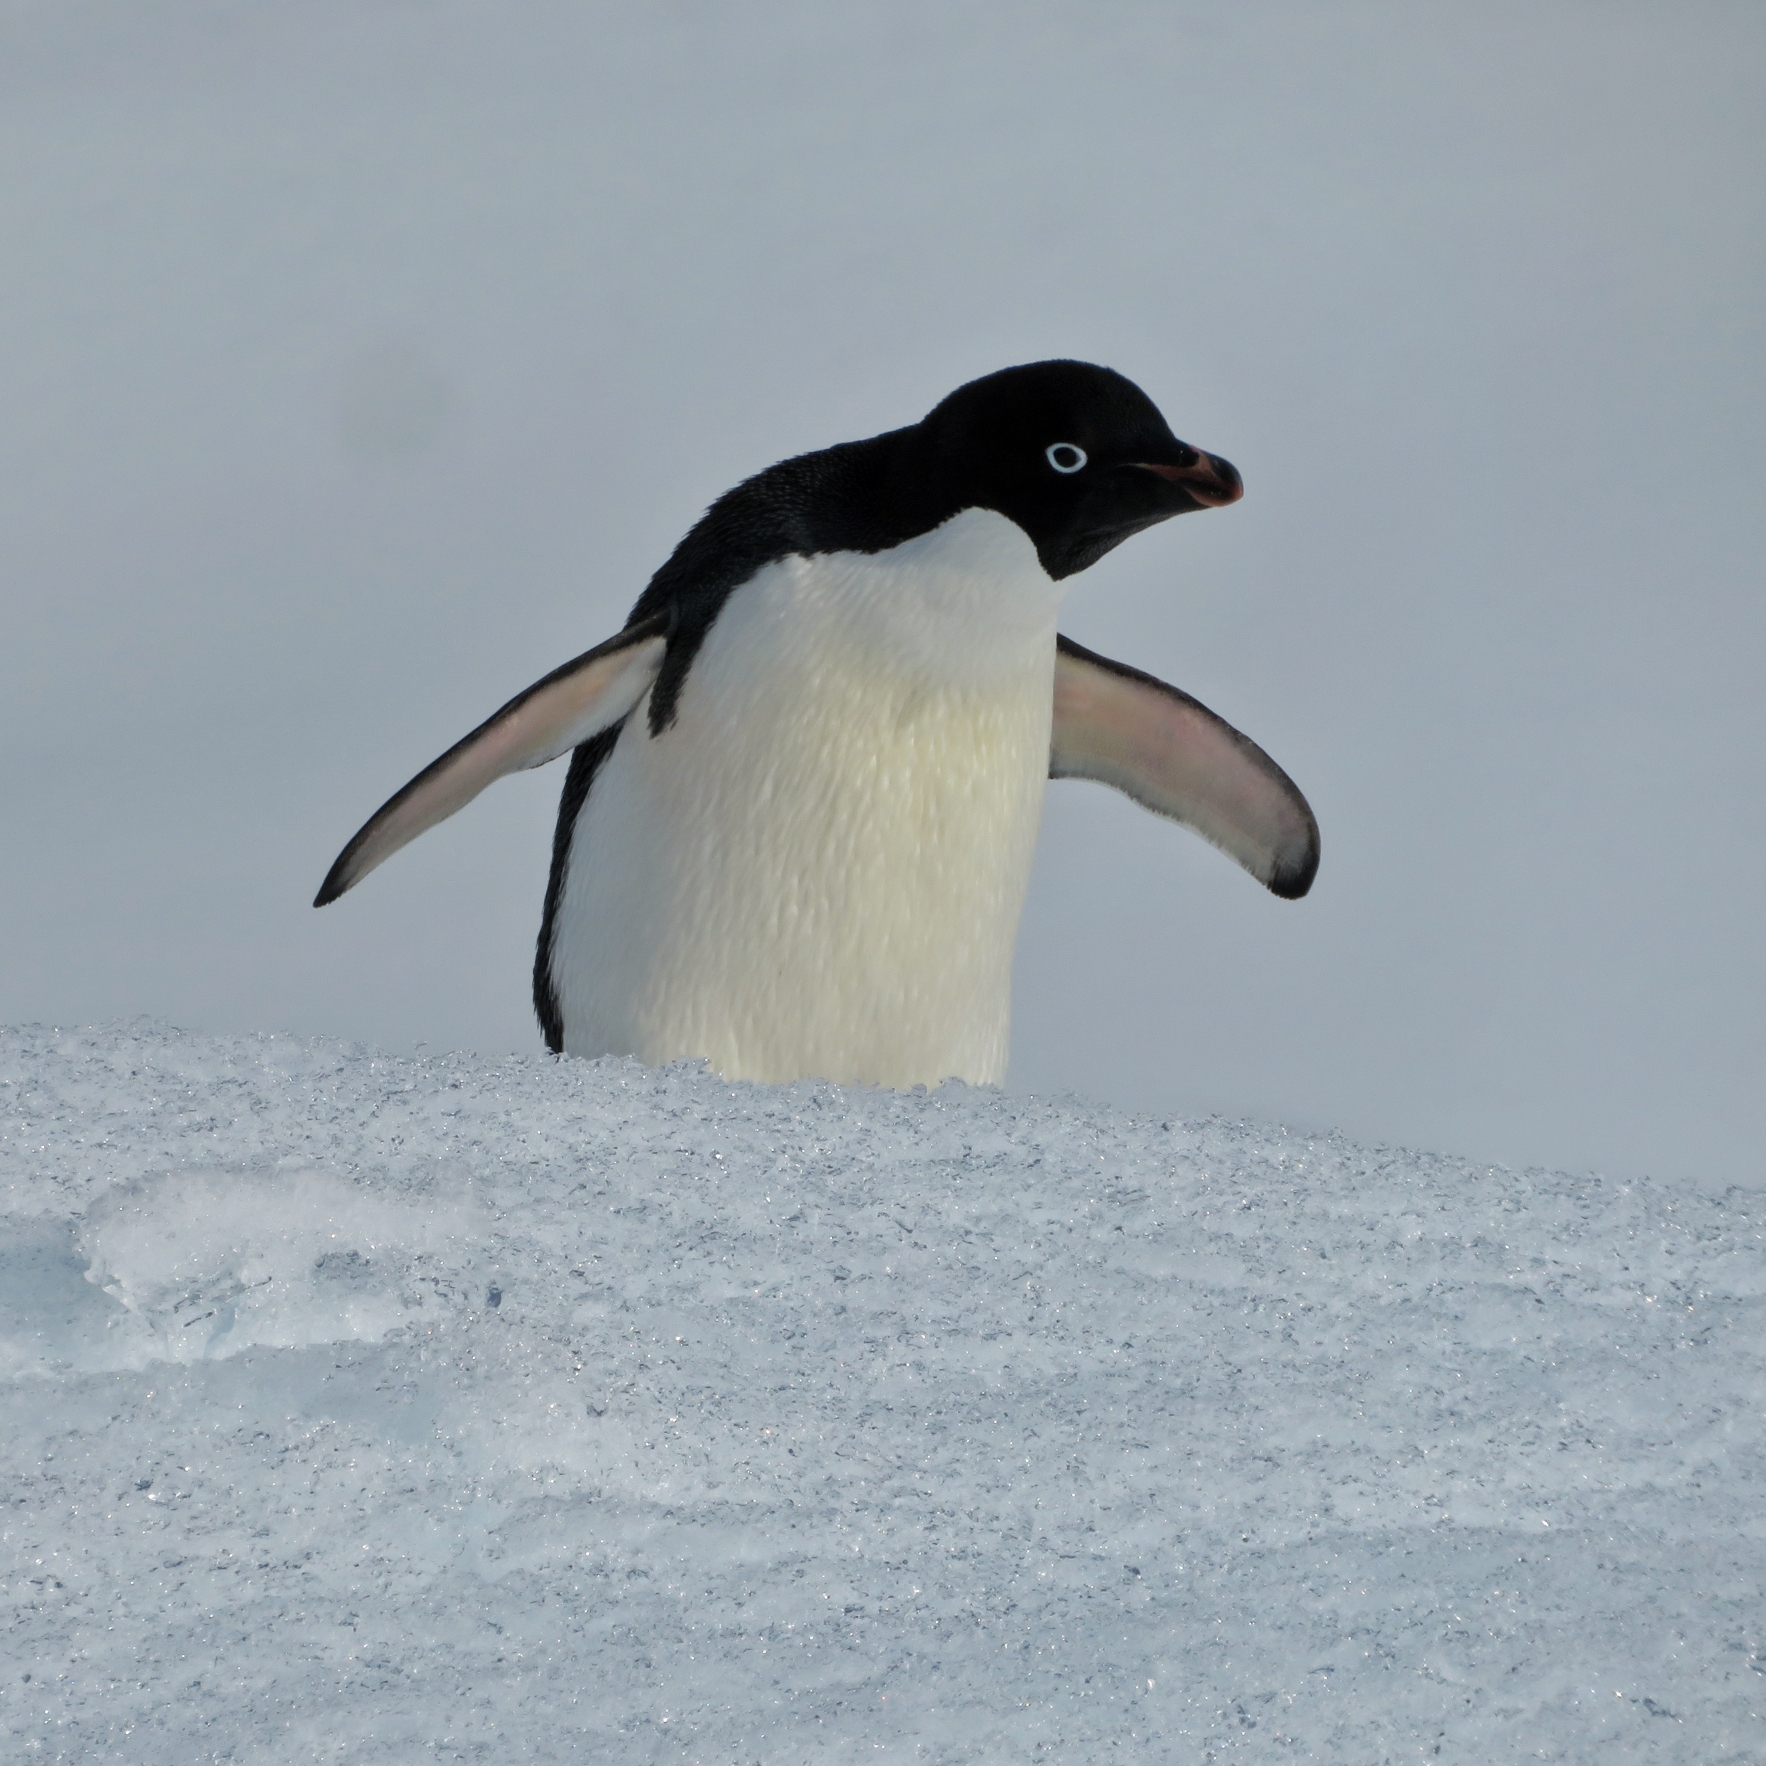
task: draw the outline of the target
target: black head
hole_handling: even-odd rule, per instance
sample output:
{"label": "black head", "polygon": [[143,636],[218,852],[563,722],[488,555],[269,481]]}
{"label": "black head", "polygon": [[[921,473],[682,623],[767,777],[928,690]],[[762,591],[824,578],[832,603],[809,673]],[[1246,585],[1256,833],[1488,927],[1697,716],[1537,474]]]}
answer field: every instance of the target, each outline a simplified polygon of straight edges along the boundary
{"label": "black head", "polygon": [[1133,534],[1177,514],[1234,502],[1243,494],[1240,476],[1229,463],[1178,440],[1153,402],[1131,381],[1107,368],[1074,361],[1047,361],[1002,370],[967,384],[947,397],[911,432],[916,463],[962,506],[996,509],[1029,535],[1049,576],[1057,580],[1083,570]]}
{"label": "black head", "polygon": [[1051,579],[1082,571],[1132,534],[1177,514],[1236,501],[1243,491],[1235,468],[1178,440],[1150,400],[1130,381],[1109,369],[1068,360],[1008,368],[969,383],[948,396],[918,424],[782,461],[725,493],[687,534],[636,602],[627,626],[666,613],[671,643],[649,703],[652,732],[669,727],[679,692],[701,641],[730,594],[766,565],[792,555],[884,551],[934,530],[966,508],[995,509],[1025,531]]}

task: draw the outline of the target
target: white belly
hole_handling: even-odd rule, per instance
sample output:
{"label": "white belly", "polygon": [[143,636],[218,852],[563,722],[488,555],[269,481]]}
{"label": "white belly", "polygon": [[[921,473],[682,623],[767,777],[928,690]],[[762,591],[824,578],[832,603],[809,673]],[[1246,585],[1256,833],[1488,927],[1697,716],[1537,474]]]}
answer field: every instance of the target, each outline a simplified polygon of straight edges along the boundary
{"label": "white belly", "polygon": [[552,969],[567,1053],[633,1053],[646,1062],[704,1056],[721,1075],[776,1081],[806,1076],[897,1085],[1000,1081],[1007,1065],[1011,960],[1047,778],[1058,587],[1042,571],[1029,539],[1005,517],[974,509],[892,552],[785,559],[736,592],[721,611],[687,677],[672,726],[652,739],[641,701],[597,778],[574,833],[553,939]]}

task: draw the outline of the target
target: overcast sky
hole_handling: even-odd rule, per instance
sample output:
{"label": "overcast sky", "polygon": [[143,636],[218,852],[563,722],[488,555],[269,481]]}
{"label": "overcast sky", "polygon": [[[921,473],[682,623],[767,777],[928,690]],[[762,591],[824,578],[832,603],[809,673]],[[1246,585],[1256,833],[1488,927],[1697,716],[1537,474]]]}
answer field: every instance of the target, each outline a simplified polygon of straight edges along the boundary
{"label": "overcast sky", "polygon": [[1139,537],[1072,584],[1065,630],[1195,693],[1266,746],[1309,794],[1325,833],[1320,882],[1304,903],[1278,903],[1202,843],[1094,785],[1054,784],[1019,952],[1013,1084],[1182,1113],[1239,1113],[1502,1160],[1718,1180],[1759,1175],[1766,1111],[1762,296],[1766,11],[1732,5],[1006,5],[82,4],[0,4],[0,530],[6,587],[0,1014],[63,1023],[146,1013],[196,1028],[324,1031],[404,1048],[537,1049],[527,986],[561,767],[506,782],[322,914],[307,904],[339,845],[390,791],[519,687],[616,629],[649,575],[710,498],[773,459],[913,421],[963,379],[1051,354],[1104,361],[1142,384],[1181,434],[1242,468],[1246,500]]}

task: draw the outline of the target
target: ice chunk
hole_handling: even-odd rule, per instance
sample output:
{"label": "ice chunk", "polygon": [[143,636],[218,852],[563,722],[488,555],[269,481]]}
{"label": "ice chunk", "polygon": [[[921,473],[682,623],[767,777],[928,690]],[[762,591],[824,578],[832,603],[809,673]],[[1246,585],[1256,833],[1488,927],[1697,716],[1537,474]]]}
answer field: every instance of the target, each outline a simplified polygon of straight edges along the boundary
{"label": "ice chunk", "polygon": [[[152,1359],[186,1362],[232,1355],[255,1345],[283,1348],[352,1341],[375,1342],[414,1320],[452,1309],[461,1257],[470,1257],[470,1211],[463,1201],[423,1208],[396,1202],[332,1175],[299,1167],[272,1171],[204,1170],[162,1173],[113,1191],[87,1211],[76,1241],[89,1262],[85,1277],[126,1309],[134,1328],[113,1320],[114,1366],[139,1366]],[[429,1255],[444,1248],[456,1253],[452,1263]]]}

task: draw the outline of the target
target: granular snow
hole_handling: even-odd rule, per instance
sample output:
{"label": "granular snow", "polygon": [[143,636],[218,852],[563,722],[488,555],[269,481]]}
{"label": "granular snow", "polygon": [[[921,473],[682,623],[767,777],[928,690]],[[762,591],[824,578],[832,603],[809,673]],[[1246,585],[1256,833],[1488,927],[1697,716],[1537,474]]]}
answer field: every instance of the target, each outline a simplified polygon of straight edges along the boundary
{"label": "granular snow", "polygon": [[0,1032],[0,1334],[6,1623],[0,1714],[8,1759],[128,1762],[1059,1760],[1766,1760],[1764,1198],[1506,1169],[1221,1121],[1168,1122],[954,1086],[932,1094],[726,1084],[693,1067],[387,1055],[283,1037],[206,1038],[145,1027]]}

